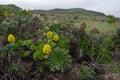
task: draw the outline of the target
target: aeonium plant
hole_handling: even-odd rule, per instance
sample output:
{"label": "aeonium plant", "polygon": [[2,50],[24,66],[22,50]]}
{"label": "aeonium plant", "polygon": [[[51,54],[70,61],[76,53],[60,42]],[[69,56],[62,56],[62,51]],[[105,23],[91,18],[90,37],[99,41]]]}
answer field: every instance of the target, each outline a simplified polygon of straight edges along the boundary
{"label": "aeonium plant", "polygon": [[[50,31],[49,30],[46,34],[46,39],[41,39],[37,41],[39,42],[36,42],[36,45],[32,39],[26,40],[17,40],[17,42],[14,41],[16,40],[16,39],[14,35],[12,34],[11,33],[8,37],[8,42],[13,43],[16,45],[18,45],[17,43],[18,41],[19,43],[19,47],[17,48],[23,48],[19,50],[21,51],[17,51],[22,53],[20,53],[20,54],[22,58],[31,57],[36,61],[40,61],[43,65],[44,61],[46,64],[44,64],[44,66],[49,67],[50,70],[53,71],[59,71],[63,72],[69,69],[70,67],[70,65],[72,62],[71,56],[68,54],[68,50],[65,47],[65,42],[67,42],[63,39],[65,39],[65,36],[62,35],[62,36],[54,32]],[[51,65],[55,64],[54,65],[54,66]]]}

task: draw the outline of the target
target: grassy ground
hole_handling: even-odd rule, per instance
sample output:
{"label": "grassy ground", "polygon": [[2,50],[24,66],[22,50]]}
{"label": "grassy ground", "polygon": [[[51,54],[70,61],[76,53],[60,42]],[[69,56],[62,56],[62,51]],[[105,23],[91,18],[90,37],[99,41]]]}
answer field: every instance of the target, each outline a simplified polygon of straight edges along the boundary
{"label": "grassy ground", "polygon": [[119,23],[111,24],[110,24],[106,22],[97,21],[89,20],[81,20],[83,21],[80,20],[78,21],[76,21],[76,25],[79,25],[80,23],[85,22],[87,26],[86,29],[87,32],[90,32],[93,28],[97,28],[100,32],[100,33],[108,35],[112,35],[115,34],[116,31],[119,27],[120,29],[120,24]]}

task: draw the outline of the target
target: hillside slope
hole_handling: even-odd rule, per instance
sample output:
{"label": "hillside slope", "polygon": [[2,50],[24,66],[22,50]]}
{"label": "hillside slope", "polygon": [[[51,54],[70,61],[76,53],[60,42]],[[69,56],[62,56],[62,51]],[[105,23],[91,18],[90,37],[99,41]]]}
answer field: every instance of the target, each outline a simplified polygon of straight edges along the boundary
{"label": "hillside slope", "polygon": [[0,7],[1,7],[11,10],[21,10],[23,9],[13,4],[9,4],[7,5],[0,5]]}
{"label": "hillside slope", "polygon": [[49,13],[60,14],[77,14],[83,16],[105,16],[105,14],[98,12],[88,10],[80,8],[72,8],[70,9],[57,9],[43,10],[31,10],[32,13],[47,12]]}
{"label": "hillside slope", "polygon": [[80,8],[74,8],[70,9],[53,9],[49,10],[50,12],[61,13],[66,13],[79,14],[86,16],[105,16],[103,13],[92,11]]}

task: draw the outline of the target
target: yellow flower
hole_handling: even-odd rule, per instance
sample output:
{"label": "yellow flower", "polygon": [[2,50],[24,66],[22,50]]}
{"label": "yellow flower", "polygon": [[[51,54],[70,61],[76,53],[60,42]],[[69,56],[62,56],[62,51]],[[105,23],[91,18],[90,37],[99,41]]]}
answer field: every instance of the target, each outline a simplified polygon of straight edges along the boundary
{"label": "yellow flower", "polygon": [[43,53],[46,54],[50,54],[52,51],[51,47],[49,47],[51,46],[47,44],[45,45],[44,45],[43,49]]}
{"label": "yellow flower", "polygon": [[55,41],[59,41],[59,35],[55,34],[57,35],[54,35],[53,40]]}
{"label": "yellow flower", "polygon": [[47,33],[47,39],[49,39],[53,37],[53,32],[49,31]]}
{"label": "yellow flower", "polygon": [[9,34],[8,37],[8,42],[12,42],[11,43],[15,42],[15,36],[13,34]]}

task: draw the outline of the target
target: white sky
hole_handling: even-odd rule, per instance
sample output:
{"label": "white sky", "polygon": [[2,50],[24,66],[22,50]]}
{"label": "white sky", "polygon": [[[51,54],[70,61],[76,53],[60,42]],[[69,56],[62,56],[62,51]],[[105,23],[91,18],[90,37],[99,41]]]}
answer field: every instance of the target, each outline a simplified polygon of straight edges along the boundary
{"label": "white sky", "polygon": [[42,9],[44,10],[56,8],[66,8],[64,9],[69,8],[82,8],[95,11],[102,12],[106,14],[111,14],[117,17],[120,17],[120,5],[119,7],[120,3],[120,0],[0,0],[0,4],[15,4],[20,7],[24,9]]}

